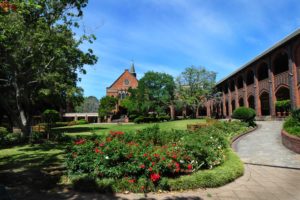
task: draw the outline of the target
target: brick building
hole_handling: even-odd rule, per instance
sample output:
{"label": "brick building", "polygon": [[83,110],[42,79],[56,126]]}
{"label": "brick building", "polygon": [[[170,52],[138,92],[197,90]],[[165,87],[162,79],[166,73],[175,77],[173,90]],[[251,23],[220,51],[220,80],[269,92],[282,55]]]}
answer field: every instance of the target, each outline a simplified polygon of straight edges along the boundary
{"label": "brick building", "polygon": [[130,94],[128,94],[128,89],[131,88],[135,89],[138,85],[138,82],[135,70],[134,64],[132,64],[130,70],[126,69],[114,82],[111,86],[106,88],[106,95],[109,96],[118,97],[119,99],[123,99]]}
{"label": "brick building", "polygon": [[236,107],[243,106],[250,107],[256,110],[257,116],[276,116],[275,102],[279,100],[290,100],[292,109],[300,108],[300,30],[298,30],[293,33],[276,44],[272,47],[256,57],[252,60],[228,76],[217,83],[218,90],[222,93],[221,103],[216,104],[213,99],[207,103],[207,112],[209,116],[214,112],[229,118]]}

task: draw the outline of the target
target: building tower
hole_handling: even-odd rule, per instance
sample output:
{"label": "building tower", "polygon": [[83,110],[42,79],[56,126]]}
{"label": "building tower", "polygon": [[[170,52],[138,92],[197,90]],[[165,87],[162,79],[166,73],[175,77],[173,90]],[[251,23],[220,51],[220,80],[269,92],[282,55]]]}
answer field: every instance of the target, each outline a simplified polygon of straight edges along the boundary
{"label": "building tower", "polygon": [[130,69],[130,73],[135,77],[136,77],[135,66],[134,68],[134,64],[133,62]]}

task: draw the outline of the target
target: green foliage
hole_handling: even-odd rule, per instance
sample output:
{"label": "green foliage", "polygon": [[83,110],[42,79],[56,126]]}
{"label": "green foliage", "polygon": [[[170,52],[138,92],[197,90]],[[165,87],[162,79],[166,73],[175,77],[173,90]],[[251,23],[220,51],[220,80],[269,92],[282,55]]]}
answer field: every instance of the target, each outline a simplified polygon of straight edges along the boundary
{"label": "green foliage", "polygon": [[300,109],[299,109],[292,111],[291,115],[293,119],[298,120],[296,121],[300,122]]}
{"label": "green foliage", "polygon": [[211,96],[213,92],[213,89],[215,85],[216,73],[212,71],[210,71],[202,67],[196,68],[195,66],[191,66],[191,67],[186,68],[176,80],[177,86],[177,90],[179,101],[181,101],[184,106],[187,106],[191,108],[191,109],[194,113],[194,117],[195,117],[197,108],[198,108],[204,104]]}
{"label": "green foliage", "polygon": [[[224,163],[226,157],[229,144],[229,138],[234,134],[230,132],[235,130],[239,133],[243,130],[247,129],[244,123],[236,122],[232,123],[218,123],[194,133],[189,133],[185,131],[160,131],[157,125],[131,134],[118,131],[111,131],[110,134],[104,137],[96,137],[92,139],[79,139],[75,140],[74,144],[68,147],[67,153],[66,164],[68,170],[69,178],[76,181],[77,187],[82,188],[77,183],[88,181],[92,189],[99,191],[100,187],[117,191],[129,190],[135,192],[152,191],[158,189],[173,189],[176,177],[186,174],[192,174],[184,177],[193,177],[194,174],[205,179],[207,185],[215,186],[220,184],[220,178],[215,184],[211,178],[217,175],[208,173],[202,177],[201,173],[203,169],[210,169]],[[241,174],[241,166],[238,159],[237,166],[232,169],[224,168],[232,173],[222,175],[226,182]],[[181,188],[194,188],[188,182]],[[204,179],[200,184],[204,184]],[[86,180],[80,180],[82,177]]]}
{"label": "green foliage", "polygon": [[146,116],[148,117],[141,116],[137,117],[134,119],[134,123],[138,123],[136,124],[143,123],[159,122],[169,121],[170,120],[170,116],[166,115],[161,115],[163,116]]}
{"label": "green foliage", "polygon": [[83,51],[78,47],[86,41],[91,42],[96,38],[93,36],[84,35],[81,37],[74,34],[73,28],[78,26],[78,17],[82,16],[82,8],[87,5],[87,0],[73,1],[75,0],[49,1],[42,0],[40,1],[13,1],[17,8],[17,12],[12,12],[5,14],[0,14],[0,61],[1,65],[0,72],[0,93],[7,98],[0,98],[0,102],[13,123],[18,125],[27,137],[30,132],[30,122],[33,115],[39,115],[49,104],[52,108],[57,109],[62,105],[67,105],[76,106],[82,99],[82,89],[76,85],[80,79],[77,73],[87,73],[84,69],[84,65],[92,65],[96,63],[97,59],[92,50]]}
{"label": "green foliage", "polygon": [[255,120],[256,113],[254,109],[245,107],[240,107],[236,109],[235,109],[232,115],[232,118],[238,119],[249,124],[249,126],[254,126],[255,124],[254,120]]}
{"label": "green foliage", "polygon": [[0,127],[0,145],[3,146],[7,146],[20,144],[24,142],[24,138],[22,137],[20,133],[9,133],[6,128],[2,127]]}
{"label": "green foliage", "polygon": [[85,97],[83,103],[75,108],[75,111],[79,113],[97,113],[99,108],[99,102],[97,98],[93,96],[88,96],[90,97]]}
{"label": "green foliage", "polygon": [[81,120],[76,120],[68,122],[67,126],[68,125],[69,126],[78,125],[82,125],[90,123],[88,121],[84,119],[79,119]]}
{"label": "green foliage", "polygon": [[121,102],[121,105],[129,110],[129,114],[137,114],[142,115],[147,117],[150,112],[154,113],[158,115],[166,115],[166,110],[170,109],[168,107],[174,99],[175,89],[175,84],[172,76],[166,73],[154,72],[150,71],[150,72],[145,73],[144,77],[139,80],[139,84],[137,88],[129,90],[131,95]]}
{"label": "green foliage", "polygon": [[276,110],[279,111],[289,111],[291,106],[291,104],[290,100],[279,100],[281,101],[276,101],[275,106],[276,106]]}
{"label": "green foliage", "polygon": [[99,114],[100,117],[104,117],[110,114],[115,107],[117,103],[117,99],[113,97],[109,96],[105,96],[100,99],[99,112],[98,110]]}
{"label": "green foliage", "polygon": [[283,126],[284,130],[285,130],[290,134],[300,137],[300,122],[299,118],[300,114],[299,116],[300,111],[299,111],[300,109],[293,111],[291,116],[286,119]]}

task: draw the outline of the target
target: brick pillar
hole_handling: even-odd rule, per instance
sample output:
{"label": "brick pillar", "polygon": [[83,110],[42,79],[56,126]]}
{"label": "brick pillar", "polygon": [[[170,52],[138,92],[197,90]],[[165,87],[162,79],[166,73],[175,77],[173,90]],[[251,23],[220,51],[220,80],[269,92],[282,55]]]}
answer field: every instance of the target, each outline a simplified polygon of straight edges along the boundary
{"label": "brick pillar", "polygon": [[100,123],[101,121],[100,117],[97,117],[97,123]]}
{"label": "brick pillar", "polygon": [[249,107],[248,98],[248,94],[246,80],[245,82],[246,78],[246,74],[243,74],[243,85],[244,97],[243,95],[244,99],[244,105],[245,107]]}
{"label": "brick pillar", "polygon": [[297,70],[294,57],[292,53],[292,48],[290,45],[288,48],[289,70],[289,76],[290,94],[291,106],[292,110],[297,109],[299,102],[299,97],[297,83]]}
{"label": "brick pillar", "polygon": [[271,62],[271,58],[269,58],[268,63],[269,79],[269,83],[270,87],[269,92],[270,111],[271,116],[275,117],[276,116],[275,101],[276,103],[275,89],[274,80],[273,67]]}
{"label": "brick pillar", "polygon": [[74,121],[77,121],[78,120],[78,116],[76,115],[75,114]]}
{"label": "brick pillar", "polygon": [[257,116],[261,116],[261,105],[259,93],[259,87],[257,75],[257,71],[256,67],[253,68],[254,76],[254,91],[255,95],[254,93],[255,99],[255,108],[257,115]]}
{"label": "brick pillar", "polygon": [[228,111],[229,109],[228,114],[229,116],[227,117],[231,117],[232,113],[232,107],[231,103],[232,99],[231,94],[230,85],[228,82],[228,98],[229,96],[228,101]]}
{"label": "brick pillar", "polygon": [[210,105],[210,101],[211,100],[207,101],[206,105],[207,113],[207,117],[211,117],[211,112]]}
{"label": "brick pillar", "polygon": [[222,101],[223,105],[223,116],[226,117],[227,116],[226,113],[227,112],[226,109],[226,96],[224,90],[222,91],[223,95]]}
{"label": "brick pillar", "polygon": [[239,97],[237,85],[237,77],[234,82],[235,84],[235,88],[234,86],[235,90],[235,98],[234,96],[235,100],[235,108],[238,108],[239,106],[239,101],[238,97]]}

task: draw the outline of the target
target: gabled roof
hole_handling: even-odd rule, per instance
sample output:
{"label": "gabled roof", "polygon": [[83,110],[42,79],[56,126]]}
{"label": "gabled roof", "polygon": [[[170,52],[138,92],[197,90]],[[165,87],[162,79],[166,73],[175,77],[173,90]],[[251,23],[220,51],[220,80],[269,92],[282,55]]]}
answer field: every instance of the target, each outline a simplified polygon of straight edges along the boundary
{"label": "gabled roof", "polygon": [[300,29],[299,29],[294,32],[286,37],[282,40],[278,42],[270,48],[260,54],[250,61],[243,65],[232,73],[227,76],[219,81],[217,82],[217,86],[222,83],[226,80],[234,75],[250,66],[250,65],[254,63],[265,56],[271,52],[284,44],[289,41],[300,35]]}
{"label": "gabled roof", "polygon": [[116,82],[118,82],[119,79],[127,72],[135,79],[137,80],[137,78],[132,74],[127,70],[129,69],[127,69],[113,82],[109,87],[105,88],[108,89],[112,87]]}

